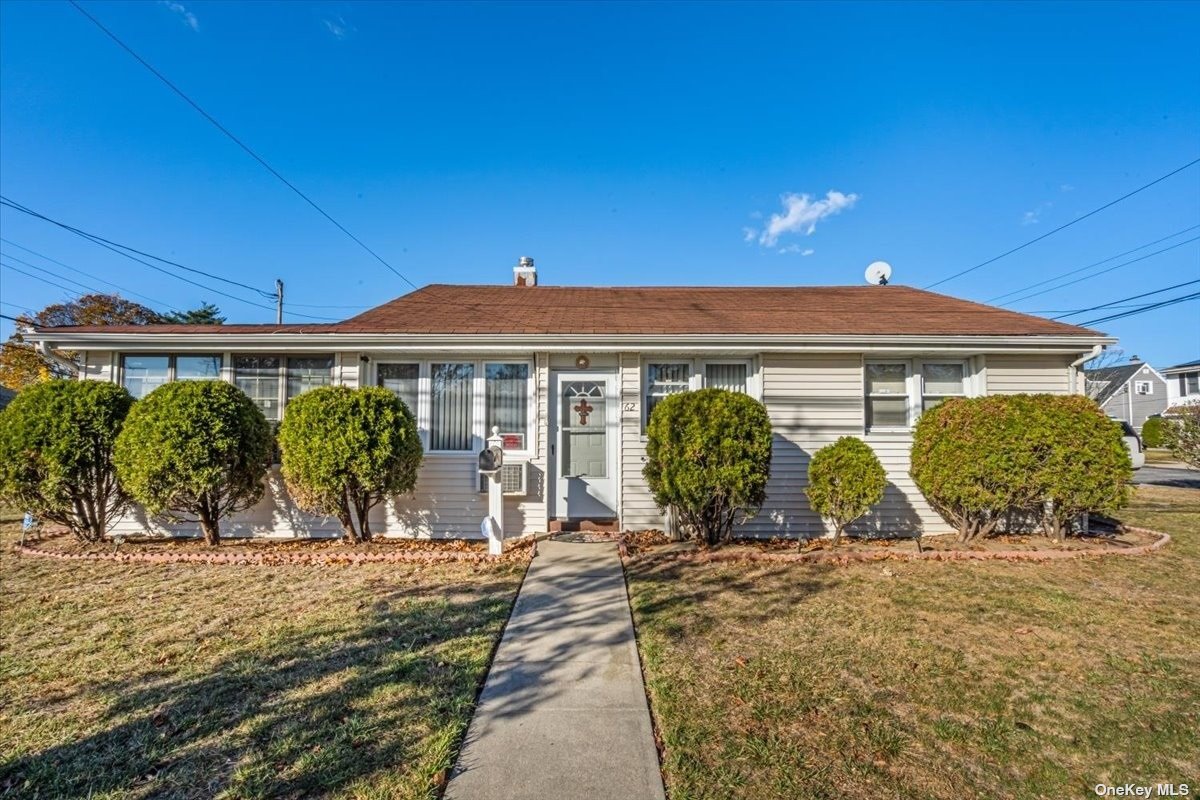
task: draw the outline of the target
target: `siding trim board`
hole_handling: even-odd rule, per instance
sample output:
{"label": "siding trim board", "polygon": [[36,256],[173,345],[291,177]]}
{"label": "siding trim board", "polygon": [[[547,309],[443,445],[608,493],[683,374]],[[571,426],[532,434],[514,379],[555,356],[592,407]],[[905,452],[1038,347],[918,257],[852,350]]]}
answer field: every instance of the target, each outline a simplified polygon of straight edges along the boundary
{"label": "siding trim board", "polygon": [[[692,362],[695,377],[705,361],[748,361],[751,391],[765,403],[774,427],[774,449],[767,501],[759,515],[737,527],[741,536],[820,536],[832,533],[807,506],[807,465],[815,451],[844,435],[859,436],[876,451],[889,477],[884,501],[852,531],[946,533],[952,529],[927,505],[907,474],[912,429],[866,432],[864,364],[879,352],[910,363],[954,357],[966,362],[965,392],[970,395],[1028,392],[1072,393],[1072,363],[1091,346],[1077,343],[1074,349],[962,350],[958,348],[905,348],[894,343],[882,350],[843,347],[820,350],[729,347],[684,354],[677,348],[638,347],[587,351],[593,364],[615,370],[618,410],[616,490],[620,523],[626,529],[667,528],[642,476],[645,454],[642,414],[646,362],[662,356]],[[487,350],[440,352],[400,348],[393,343],[388,349],[324,348],[335,353],[333,381],[345,385],[373,384],[377,361],[419,362],[427,379],[427,363],[439,359],[473,361],[482,382],[484,362],[517,361],[531,365],[529,445],[518,457],[530,463],[529,495],[505,498],[505,526],[512,536],[543,532],[548,528],[550,413],[551,367],[572,362],[575,354],[549,347],[525,350],[510,345]],[[474,451],[457,453],[427,453],[413,496],[390,500],[373,512],[372,525],[385,536],[429,538],[479,538],[479,523],[486,513],[486,496],[479,493]],[[278,537],[339,536],[337,520],[308,516],[293,506],[275,469],[262,502],[222,526],[227,535]],[[119,381],[119,350],[86,351],[80,379]],[[161,534],[194,533],[196,525],[163,525],[136,511],[120,521],[112,533],[126,535],[148,529]],[[128,349],[140,352],[184,352],[144,336]],[[225,346],[222,378],[231,382],[233,358],[240,349]],[[300,351],[280,344],[270,350],[285,356]],[[211,344],[196,349],[214,351]]]}

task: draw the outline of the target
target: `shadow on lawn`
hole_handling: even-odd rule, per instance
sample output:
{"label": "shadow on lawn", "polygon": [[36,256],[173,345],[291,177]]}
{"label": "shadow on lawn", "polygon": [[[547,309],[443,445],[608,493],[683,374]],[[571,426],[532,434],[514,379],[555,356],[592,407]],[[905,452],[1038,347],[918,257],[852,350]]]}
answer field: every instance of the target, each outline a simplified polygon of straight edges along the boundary
{"label": "shadow on lawn", "polygon": [[402,782],[393,777],[405,772],[416,796],[430,795],[441,770],[450,766],[454,746],[465,726],[491,650],[477,639],[500,626],[509,609],[506,585],[476,583],[472,598],[397,593],[362,607],[343,623],[335,619],[230,654],[201,677],[165,677],[140,671],[136,677],[90,688],[97,697],[115,698],[104,714],[111,728],[0,765],[0,796],[76,797],[119,792],[126,797],[210,797],[220,793],[236,797],[297,797],[324,794],[381,771],[389,771],[389,788]]}

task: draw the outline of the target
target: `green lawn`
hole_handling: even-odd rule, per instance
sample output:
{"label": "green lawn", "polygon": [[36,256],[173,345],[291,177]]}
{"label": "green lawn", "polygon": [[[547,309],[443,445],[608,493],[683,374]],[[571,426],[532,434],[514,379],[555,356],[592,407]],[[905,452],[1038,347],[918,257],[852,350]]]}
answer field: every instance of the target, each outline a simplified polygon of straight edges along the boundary
{"label": "green lawn", "polygon": [[6,523],[0,574],[0,797],[183,798],[301,797],[414,798],[435,796],[471,713],[474,697],[524,571],[523,565],[485,566],[248,567],[67,562],[16,556],[9,550],[15,525]]}
{"label": "green lawn", "polygon": [[1176,540],[1158,555],[1038,564],[1001,562],[891,563],[829,567],[807,564],[634,564],[627,573],[653,712],[664,744],[664,775],[672,799],[688,798],[1091,797],[1094,784],[1170,781],[1200,784],[1200,532],[1200,491],[1141,488],[1127,521],[1171,532]]}

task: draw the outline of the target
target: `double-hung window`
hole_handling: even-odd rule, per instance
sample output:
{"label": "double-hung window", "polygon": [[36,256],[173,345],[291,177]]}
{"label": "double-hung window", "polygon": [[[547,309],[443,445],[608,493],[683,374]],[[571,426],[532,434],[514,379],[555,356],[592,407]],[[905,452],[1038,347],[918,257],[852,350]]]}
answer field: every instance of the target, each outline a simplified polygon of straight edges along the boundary
{"label": "double-hung window", "polygon": [[922,411],[926,411],[953,397],[965,397],[965,365],[961,362],[938,363],[934,362],[925,362],[920,365],[921,371],[922,401]]}
{"label": "double-hung window", "polygon": [[125,355],[122,360],[122,384],[136,400],[143,398],[152,391],[170,380],[170,355]]}
{"label": "double-hung window", "polygon": [[205,354],[203,355],[176,355],[174,361],[174,380],[180,381],[191,380],[221,380],[222,356],[218,354]]}
{"label": "double-hung window", "polygon": [[287,361],[287,401],[301,394],[314,388],[332,385],[333,355],[309,357],[290,357]]}
{"label": "double-hung window", "polygon": [[276,356],[246,355],[234,356],[234,382],[260,409],[268,421],[277,422],[281,420],[281,359]]}
{"label": "double-hung window", "polygon": [[1187,395],[1200,394],[1200,372],[1188,372],[1179,374],[1180,395]]}
{"label": "double-hung window", "polygon": [[380,363],[377,367],[377,385],[393,392],[408,408],[416,419],[419,412],[418,408],[420,365],[416,363]]}
{"label": "double-hung window", "polygon": [[129,354],[121,357],[121,384],[137,399],[143,398],[156,388],[171,381],[194,380],[216,380],[221,378],[222,357],[218,354],[188,355]]}
{"label": "double-hung window", "polygon": [[654,407],[665,397],[687,391],[690,389],[691,367],[689,363],[682,362],[647,363],[646,370],[645,395],[645,421],[648,425]]}
{"label": "double-hung window", "polygon": [[909,422],[909,392],[908,388],[909,366],[908,362],[868,362],[865,367],[866,411],[866,428],[870,430],[907,428]]}
{"label": "double-hung window", "polygon": [[435,362],[430,365],[431,402],[430,411],[430,451],[470,451],[474,449],[473,413],[475,365],[470,363]]}
{"label": "double-hung window", "polygon": [[486,363],[485,368],[485,435],[490,435],[493,427],[497,427],[501,436],[505,437],[507,449],[528,450],[529,416],[529,390],[530,368],[528,363]]}

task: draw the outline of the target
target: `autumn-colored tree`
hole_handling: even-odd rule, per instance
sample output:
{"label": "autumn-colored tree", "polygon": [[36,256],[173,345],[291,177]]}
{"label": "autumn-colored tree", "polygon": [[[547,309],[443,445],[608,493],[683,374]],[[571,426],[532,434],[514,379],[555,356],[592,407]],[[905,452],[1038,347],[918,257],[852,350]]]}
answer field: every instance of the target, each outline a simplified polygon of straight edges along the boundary
{"label": "autumn-colored tree", "polygon": [[[25,341],[20,331],[34,327],[86,325],[147,324],[162,322],[163,318],[150,308],[116,295],[88,294],[64,303],[53,304],[33,315],[21,315],[16,323],[17,330],[4,345],[0,358],[0,384],[15,390],[56,377],[71,377],[71,372],[61,365],[41,354]],[[63,351],[56,354],[66,361],[75,361],[75,353]]]}

